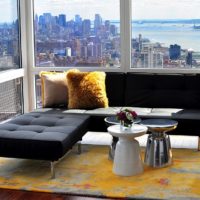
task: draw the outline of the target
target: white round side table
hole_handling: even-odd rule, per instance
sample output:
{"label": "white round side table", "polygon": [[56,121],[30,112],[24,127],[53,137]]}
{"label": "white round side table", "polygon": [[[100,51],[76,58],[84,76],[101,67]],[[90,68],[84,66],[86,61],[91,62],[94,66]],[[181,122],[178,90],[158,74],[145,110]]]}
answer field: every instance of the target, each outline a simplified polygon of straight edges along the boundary
{"label": "white round side table", "polygon": [[125,176],[130,176],[138,174],[143,172],[143,163],[141,159],[139,143],[134,138],[145,134],[147,130],[147,127],[142,125],[134,124],[132,128],[129,130],[122,131],[120,128],[120,125],[115,125],[108,127],[108,131],[111,135],[119,138],[119,140],[117,143],[115,151],[114,161],[113,168],[113,172],[118,175]]}

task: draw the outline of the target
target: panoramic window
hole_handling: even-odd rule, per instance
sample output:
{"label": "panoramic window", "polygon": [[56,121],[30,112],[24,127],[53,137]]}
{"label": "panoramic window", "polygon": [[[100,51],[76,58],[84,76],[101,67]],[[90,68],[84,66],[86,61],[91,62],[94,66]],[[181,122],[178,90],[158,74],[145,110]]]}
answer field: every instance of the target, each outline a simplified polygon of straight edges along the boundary
{"label": "panoramic window", "polygon": [[120,8],[119,4],[119,0],[102,0],[100,1],[94,0],[34,0],[34,21],[35,43],[35,65],[38,67],[59,67],[63,66],[70,67],[74,66],[79,67],[120,67],[120,16],[119,12]]}
{"label": "panoramic window", "polygon": [[22,78],[17,78],[19,79],[15,79],[2,83],[0,83],[0,122],[15,116],[18,115],[22,114],[23,110],[23,106],[22,89]]}
{"label": "panoramic window", "polygon": [[200,1],[196,0],[191,2],[175,0],[173,2],[169,0],[134,0],[132,3],[132,52],[131,50],[132,64],[132,68],[177,68],[181,69],[192,68],[200,68],[200,44],[199,40],[200,36],[200,15],[199,11]]}
{"label": "panoramic window", "polygon": [[19,33],[18,12],[18,1],[16,0],[1,0],[0,3],[0,7],[2,8],[0,14],[0,71],[5,70],[17,68],[19,68],[20,64],[19,45]]}

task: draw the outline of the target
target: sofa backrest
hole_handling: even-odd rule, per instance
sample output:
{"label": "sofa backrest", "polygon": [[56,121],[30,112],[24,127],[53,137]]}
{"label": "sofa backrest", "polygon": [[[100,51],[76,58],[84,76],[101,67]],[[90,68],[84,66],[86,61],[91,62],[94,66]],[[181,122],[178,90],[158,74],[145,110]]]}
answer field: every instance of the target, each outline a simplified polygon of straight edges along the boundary
{"label": "sofa backrest", "polygon": [[200,75],[178,75],[180,74],[173,75],[147,74],[127,73],[126,79],[125,100],[125,106],[134,106],[156,108],[200,108]]}
{"label": "sofa backrest", "polygon": [[122,106],[124,105],[125,87],[125,83],[126,75],[125,73],[117,72],[106,72],[106,88],[107,96],[109,100],[109,106]]}

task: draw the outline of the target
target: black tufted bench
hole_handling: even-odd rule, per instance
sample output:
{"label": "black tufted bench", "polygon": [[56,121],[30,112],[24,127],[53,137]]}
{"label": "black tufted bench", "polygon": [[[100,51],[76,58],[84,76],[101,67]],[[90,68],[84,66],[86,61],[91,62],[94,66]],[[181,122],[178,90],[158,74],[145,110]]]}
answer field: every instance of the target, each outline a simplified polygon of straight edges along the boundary
{"label": "black tufted bench", "polygon": [[66,152],[71,149],[74,144],[78,141],[82,139],[82,137],[87,131],[89,120],[89,116],[84,115],[70,114],[46,114],[36,112],[38,113],[30,113],[19,116],[12,120],[4,124],[0,124],[0,157],[9,157],[31,159],[47,160],[51,161],[51,167],[52,177],[56,176],[55,175],[54,166],[55,162],[65,155]]}

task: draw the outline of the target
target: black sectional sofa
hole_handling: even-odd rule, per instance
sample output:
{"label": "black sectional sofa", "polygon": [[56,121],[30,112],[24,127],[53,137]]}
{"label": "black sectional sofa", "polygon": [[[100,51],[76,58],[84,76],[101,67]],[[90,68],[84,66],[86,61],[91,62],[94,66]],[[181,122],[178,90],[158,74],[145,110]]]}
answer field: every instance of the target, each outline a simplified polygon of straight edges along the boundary
{"label": "black sectional sofa", "polygon": [[151,118],[164,118],[173,119],[178,121],[178,128],[171,132],[171,134],[182,135],[189,135],[200,136],[200,75],[192,74],[185,75],[173,74],[171,75],[157,74],[123,73],[107,73],[106,85],[108,98],[109,98],[109,108],[105,109],[86,110],[85,113],[91,116],[90,130],[97,131],[106,131],[106,126],[103,119],[108,115],[112,115],[123,106],[124,107],[130,107],[134,109],[142,119]]}
{"label": "black sectional sofa", "polygon": [[18,117],[4,124],[0,125],[0,156],[8,157],[49,160],[52,164],[52,176],[54,176],[54,162],[63,156],[77,141],[81,140],[82,136],[88,131],[106,131],[106,126],[104,120],[105,117],[114,115],[123,107],[130,107],[135,110],[142,119],[151,118],[166,118],[173,119],[178,121],[178,127],[170,134],[187,135],[193,135],[200,136],[200,75],[193,74],[183,75],[175,74],[171,75],[155,74],[125,73],[107,73],[106,80],[106,85],[107,95],[109,99],[109,108],[98,108],[93,110],[57,108],[50,108],[38,109],[30,113]]}

